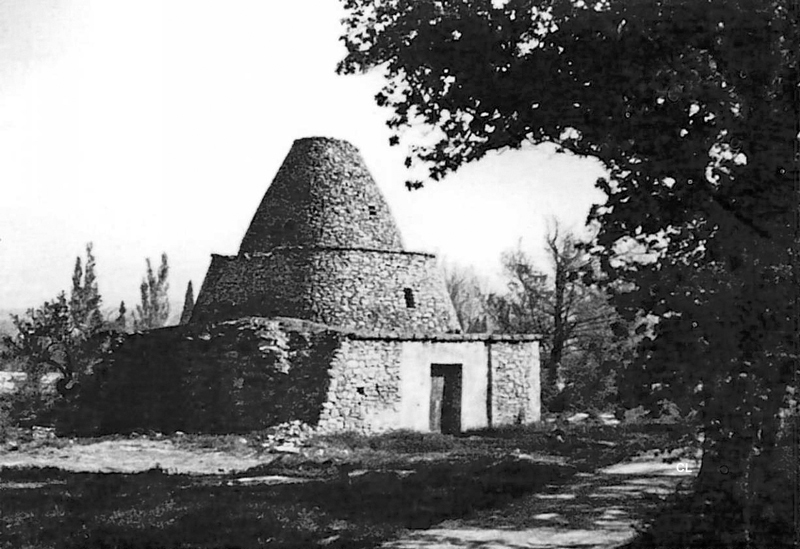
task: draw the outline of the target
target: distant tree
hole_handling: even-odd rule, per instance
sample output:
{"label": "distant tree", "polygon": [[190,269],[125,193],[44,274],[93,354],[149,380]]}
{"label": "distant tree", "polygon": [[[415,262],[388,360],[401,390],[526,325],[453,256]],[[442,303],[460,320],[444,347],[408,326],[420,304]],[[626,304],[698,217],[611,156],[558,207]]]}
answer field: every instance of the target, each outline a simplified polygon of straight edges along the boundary
{"label": "distant tree", "polygon": [[487,331],[487,317],[486,302],[487,294],[482,288],[481,281],[475,271],[452,265],[447,265],[444,270],[446,286],[460,325],[464,333],[482,333]]}
{"label": "distant tree", "polygon": [[111,324],[114,329],[120,332],[125,332],[127,329],[128,320],[127,319],[127,310],[124,301],[121,301],[118,309],[118,313],[116,318]]}
{"label": "distant tree", "polygon": [[72,281],[72,288],[69,301],[69,312],[72,324],[72,329],[78,331],[84,336],[90,336],[104,327],[104,322],[100,307],[102,300],[99,292],[95,270],[96,262],[93,253],[93,246],[91,242],[86,245],[86,261],[84,270],[80,257],[76,258]]}
{"label": "distant tree", "polygon": [[[2,346],[2,358],[9,360],[16,368],[26,374],[26,379],[10,399],[10,415],[17,423],[49,421],[48,417],[56,404],[65,403],[74,396],[84,374],[91,373],[94,364],[107,349],[110,338],[101,332],[110,326],[103,320],[99,310],[101,299],[98,291],[95,270],[95,259],[92,253],[92,244],[87,244],[87,258],[84,270],[79,256],[76,261],[70,298],[63,292],[36,308],[31,308],[23,315],[12,315],[14,333],[3,337]],[[46,374],[58,374],[55,384],[56,394],[42,384]]]}
{"label": "distant tree", "polygon": [[37,408],[33,401],[41,400],[41,382],[45,374],[52,373],[60,374],[55,386],[60,397],[68,397],[73,391],[81,375],[90,368],[102,345],[102,337],[97,332],[91,333],[86,332],[76,326],[65,293],[61,292],[55,299],[43,303],[40,307],[29,309],[25,315],[12,315],[13,323],[16,330],[15,336],[4,336],[5,356],[21,364],[21,369],[27,377],[24,389],[28,394],[31,414],[35,415]]}
{"label": "distant tree", "polygon": [[[551,275],[540,269],[529,255],[520,249],[502,254],[502,260],[508,283],[507,292],[489,295],[487,306],[492,325],[496,331],[508,333],[535,333],[542,336],[543,398],[546,405],[561,406],[553,401],[564,384],[570,388],[570,394],[580,397],[573,405],[601,406],[609,400],[614,371],[620,367],[614,349],[618,342],[611,333],[612,324],[620,321],[604,292],[584,278],[585,270],[591,267],[590,258],[572,233],[563,230],[556,220],[549,229],[545,239],[545,248],[551,264]],[[596,379],[597,389],[601,385],[606,388],[591,395],[587,389],[589,379]]]}
{"label": "distant tree", "polygon": [[149,257],[146,261],[147,268],[145,277],[140,285],[141,299],[141,304],[137,305],[134,317],[134,330],[138,331],[163,327],[169,318],[170,307],[168,297],[168,276],[169,270],[166,252],[161,255],[161,263],[157,273],[154,273]]}
{"label": "distant tree", "polygon": [[565,346],[579,328],[585,329],[588,325],[604,318],[594,319],[594,311],[587,310],[592,300],[591,290],[579,281],[581,271],[588,261],[587,256],[578,249],[572,233],[563,233],[557,220],[546,234],[546,248],[553,267],[554,280],[548,312],[552,320],[552,329],[550,341],[550,355],[547,361],[548,380],[555,380],[562,362]]}
{"label": "distant tree", "polygon": [[179,323],[183,325],[188,323],[191,317],[194,305],[194,295],[192,282],[191,279],[188,283],[184,301],[183,309]]}
{"label": "distant tree", "polygon": [[12,320],[17,333],[13,336],[5,336],[5,346],[13,357],[26,359],[25,373],[37,384],[44,373],[57,370],[66,380],[70,380],[73,372],[72,355],[69,351],[77,345],[84,334],[75,329],[66,296],[62,291],[55,299],[43,303],[40,307],[30,309],[23,315],[12,315]]}
{"label": "distant tree", "polygon": [[530,256],[519,248],[515,250],[504,252],[500,258],[507,283],[507,290],[502,293],[491,293],[487,298],[487,306],[493,331],[504,333],[521,333],[548,334],[552,331],[550,318],[548,312],[551,292],[547,284],[548,276],[536,266]]}

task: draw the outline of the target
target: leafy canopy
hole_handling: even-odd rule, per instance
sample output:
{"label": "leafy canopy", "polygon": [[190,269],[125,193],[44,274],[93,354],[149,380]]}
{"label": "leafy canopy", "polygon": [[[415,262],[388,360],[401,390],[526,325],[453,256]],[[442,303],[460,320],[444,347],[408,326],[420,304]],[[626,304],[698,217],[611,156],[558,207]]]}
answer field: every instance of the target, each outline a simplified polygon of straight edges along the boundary
{"label": "leafy canopy", "polygon": [[[710,387],[743,369],[761,372],[770,388],[790,380],[788,357],[795,331],[793,288],[796,197],[792,188],[797,172],[799,20],[796,5],[788,0],[661,0],[657,2],[545,0],[476,1],[444,0],[347,0],[344,41],[349,52],[338,68],[343,73],[382,69],[387,82],[375,101],[394,112],[387,124],[396,131],[391,143],[399,144],[401,132],[419,124],[436,129],[426,143],[413,145],[407,163],[422,165],[434,181],[491,151],[551,141],[576,154],[597,157],[605,163],[610,176],[598,183],[608,199],[590,215],[600,226],[596,249],[611,280],[626,279],[637,290],[620,297],[617,304],[630,315],[651,314],[661,318],[660,332],[671,336],[672,347],[679,346],[678,365],[667,369],[659,386],[681,395],[695,395],[695,387]],[[710,395],[703,393],[685,402],[693,406]]]}
{"label": "leafy canopy", "polygon": [[[609,176],[597,182],[608,198],[589,215],[599,228],[594,247],[612,288],[623,289],[614,302],[627,319],[646,318],[655,322],[651,337],[644,338],[639,360],[623,377],[631,400],[669,398],[685,410],[699,410],[707,438],[701,475],[737,501],[753,501],[749,494],[770,492],[754,485],[754,462],[766,471],[777,439],[777,417],[798,374],[796,347],[798,308],[798,190],[800,154],[800,6],[793,0],[473,0],[343,0],[347,11],[343,40],[349,52],[338,68],[344,74],[381,70],[387,81],[375,101],[390,110],[391,144],[399,145],[405,131],[420,126],[430,130],[425,140],[411,144],[407,165],[420,167],[435,181],[492,151],[549,142],[578,155],[598,157],[606,166]],[[749,511],[727,519],[750,531]],[[724,475],[712,463],[726,463]]]}

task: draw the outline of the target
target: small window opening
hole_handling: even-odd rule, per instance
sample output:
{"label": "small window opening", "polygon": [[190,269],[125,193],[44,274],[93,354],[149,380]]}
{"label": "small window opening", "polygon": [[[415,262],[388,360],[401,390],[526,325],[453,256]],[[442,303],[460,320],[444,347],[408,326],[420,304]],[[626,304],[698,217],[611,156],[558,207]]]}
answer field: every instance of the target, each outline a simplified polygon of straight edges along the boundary
{"label": "small window opening", "polygon": [[357,388],[357,393],[360,395],[365,395],[365,388],[362,386],[358,387]]}
{"label": "small window opening", "polygon": [[416,306],[414,294],[412,288],[405,288],[404,291],[405,302],[407,308],[415,308]]}
{"label": "small window opening", "polygon": [[368,207],[369,215],[372,216],[376,216],[377,214],[377,210],[376,206],[372,205],[369,205]]}

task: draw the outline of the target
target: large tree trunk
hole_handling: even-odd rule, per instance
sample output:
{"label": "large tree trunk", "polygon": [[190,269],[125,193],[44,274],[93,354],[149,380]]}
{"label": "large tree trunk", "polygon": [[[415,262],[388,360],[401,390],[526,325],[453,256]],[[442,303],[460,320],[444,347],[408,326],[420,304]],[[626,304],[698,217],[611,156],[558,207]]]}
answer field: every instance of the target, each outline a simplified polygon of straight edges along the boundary
{"label": "large tree trunk", "polygon": [[697,477],[695,487],[695,496],[702,511],[696,518],[700,520],[700,527],[704,530],[709,529],[707,533],[723,542],[730,543],[745,541],[745,505],[748,458],[752,448],[752,442],[739,437],[727,437],[710,433],[706,433],[700,470]]}
{"label": "large tree trunk", "polygon": [[[695,487],[695,495],[703,510],[700,524],[713,530],[712,535],[722,543],[742,543],[749,547],[760,547],[759,541],[769,540],[768,523],[776,508],[789,505],[788,501],[796,487],[788,486],[776,469],[778,461],[778,438],[780,430],[779,411],[782,405],[785,386],[779,385],[758,393],[762,398],[755,399],[753,394],[742,393],[744,386],[738,387],[725,396],[725,401],[719,397],[710,405],[729,408],[728,422],[719,410],[709,415],[724,419],[715,430],[707,427],[703,444],[703,456]],[[737,419],[749,405],[751,411],[741,423]]]}
{"label": "large tree trunk", "polygon": [[566,327],[565,294],[567,287],[567,279],[566,267],[560,257],[556,257],[555,285],[555,289],[553,309],[553,334],[552,345],[550,353],[550,359],[548,363],[547,382],[554,394],[556,393],[557,385],[558,369],[561,364],[563,356],[563,351],[566,340]]}

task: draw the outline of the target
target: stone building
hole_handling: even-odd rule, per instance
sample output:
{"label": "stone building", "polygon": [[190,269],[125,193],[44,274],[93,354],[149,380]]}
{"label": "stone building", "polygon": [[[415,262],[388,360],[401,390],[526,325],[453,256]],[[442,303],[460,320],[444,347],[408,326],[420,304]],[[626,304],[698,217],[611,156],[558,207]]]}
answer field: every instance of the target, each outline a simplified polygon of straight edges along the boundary
{"label": "stone building", "polygon": [[[150,428],[225,431],[255,429],[298,418],[324,431],[378,432],[393,429],[453,432],[540,420],[539,346],[535,335],[462,334],[435,255],[405,250],[391,212],[355,147],[346,142],[325,138],[297,139],[263,198],[235,256],[214,255],[187,324],[133,336],[116,358],[119,364],[129,363],[138,374],[120,385],[119,397],[110,397],[109,406],[119,406],[121,422],[147,416]],[[131,396],[139,391],[154,395],[155,407],[135,413],[143,404]],[[138,391],[130,383],[148,383]],[[164,376],[162,385],[152,380]]]}
{"label": "stone building", "polygon": [[459,325],[434,255],[404,250],[399,232],[386,203],[355,148],[348,143],[331,139],[311,138],[296,141],[261,202],[246,233],[237,256],[213,255],[210,267],[195,304],[191,323],[227,320],[244,316],[278,316],[298,318],[338,327],[406,333],[435,333],[458,332]]}

